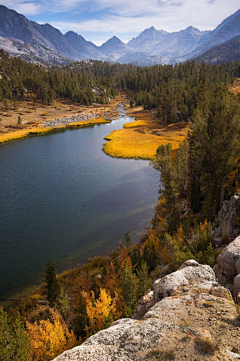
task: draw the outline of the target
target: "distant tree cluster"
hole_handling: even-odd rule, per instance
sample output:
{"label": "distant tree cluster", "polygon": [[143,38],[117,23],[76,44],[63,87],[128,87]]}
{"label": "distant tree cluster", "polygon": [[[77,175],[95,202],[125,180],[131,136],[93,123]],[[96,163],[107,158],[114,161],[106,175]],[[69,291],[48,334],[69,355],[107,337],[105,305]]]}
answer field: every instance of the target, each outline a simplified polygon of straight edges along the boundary
{"label": "distant tree cluster", "polygon": [[183,64],[169,65],[158,65],[150,67],[141,68],[137,68],[130,70],[128,75],[125,80],[125,85],[127,89],[132,91],[132,104],[141,105],[146,109],[157,108],[158,112],[158,117],[167,124],[178,122],[187,121],[192,118],[195,110],[201,103],[204,96],[210,98],[214,92],[219,87],[225,87],[233,82],[234,77],[238,75],[238,64],[224,64],[217,66],[206,65],[205,63],[199,64],[193,61],[189,61]]}
{"label": "distant tree cluster", "polygon": [[18,98],[22,98],[26,95],[34,95],[39,100],[47,105],[57,98],[66,98],[85,105],[89,105],[93,103],[106,103],[108,99],[114,97],[117,93],[109,77],[110,73],[107,68],[104,70],[104,64],[100,62],[87,63],[83,62],[76,63],[65,67],[45,67],[25,62],[19,58],[11,57],[2,50],[0,50],[0,102],[8,99],[13,102]]}

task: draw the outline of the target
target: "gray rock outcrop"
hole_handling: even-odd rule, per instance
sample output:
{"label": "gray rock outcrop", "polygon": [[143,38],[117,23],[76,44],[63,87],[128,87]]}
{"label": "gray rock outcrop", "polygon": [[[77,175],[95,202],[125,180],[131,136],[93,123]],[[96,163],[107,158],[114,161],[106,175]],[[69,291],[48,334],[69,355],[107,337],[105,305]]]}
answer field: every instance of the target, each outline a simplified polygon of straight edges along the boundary
{"label": "gray rock outcrop", "polygon": [[[234,280],[238,274],[240,274],[239,270],[240,266],[240,236],[239,236],[225,248],[223,249],[221,253],[218,257],[217,260],[217,264],[214,268],[214,270],[218,279],[219,283],[224,286],[234,284]],[[239,292],[240,288],[239,287],[237,291],[237,287],[235,284],[234,289],[234,297],[236,297],[238,292]],[[235,283],[237,282],[239,281],[235,281]]]}
{"label": "gray rock outcrop", "polygon": [[189,285],[189,283],[182,272],[181,271],[177,271],[175,272],[165,276],[162,278],[155,281],[153,285],[154,293],[154,303],[155,303],[161,300],[165,297],[171,296],[178,288],[185,285]]}
{"label": "gray rock outcrop", "polygon": [[234,300],[237,304],[240,304],[240,236],[239,236],[225,248],[223,250],[217,259],[217,264],[214,268],[218,281],[222,285],[228,288],[231,292],[233,296]]}
{"label": "gray rock outcrop", "polygon": [[234,278],[233,283],[233,295],[234,299],[237,304],[240,304],[240,273]]}
{"label": "gray rock outcrop", "polygon": [[135,319],[141,319],[151,307],[155,304],[154,299],[154,293],[155,292],[151,291],[150,292],[142,297],[138,303],[136,308],[135,312],[132,317]]}
{"label": "gray rock outcrop", "polygon": [[217,225],[217,226],[214,231],[214,237],[216,244],[219,244],[226,239],[230,239],[236,237],[240,232],[239,227],[236,222],[238,210],[238,205],[240,201],[240,194],[235,194],[237,195],[232,196],[230,200],[225,200],[221,209],[218,214]]}
{"label": "gray rock outcrop", "polygon": [[54,361],[127,361],[174,360],[233,360],[240,356],[239,328],[240,324],[235,307],[231,299],[231,295],[228,290],[217,283],[213,270],[208,266],[201,265],[190,259],[182,265],[179,270],[155,282],[154,290],[138,303],[141,310],[138,315],[140,319],[122,319],[114,322],[112,326],[99,332],[88,339],[81,345],[70,350],[57,357]]}

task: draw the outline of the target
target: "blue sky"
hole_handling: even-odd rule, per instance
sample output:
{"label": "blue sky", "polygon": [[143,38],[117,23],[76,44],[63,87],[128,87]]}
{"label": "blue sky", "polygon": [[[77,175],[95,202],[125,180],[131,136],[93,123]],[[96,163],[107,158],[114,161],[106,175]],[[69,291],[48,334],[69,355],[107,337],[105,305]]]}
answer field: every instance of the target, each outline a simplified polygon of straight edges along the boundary
{"label": "blue sky", "polygon": [[118,37],[125,42],[136,36],[143,30],[152,26],[159,30],[162,29],[170,32],[182,30],[192,25],[200,30],[209,30],[213,29],[227,17],[240,9],[240,0],[113,0],[94,0],[90,1],[82,0],[2,0],[1,4],[15,10],[20,13],[25,15],[28,19],[41,23],[48,23],[57,28],[63,33],[71,30],[81,34],[85,39],[100,45],[114,35]]}

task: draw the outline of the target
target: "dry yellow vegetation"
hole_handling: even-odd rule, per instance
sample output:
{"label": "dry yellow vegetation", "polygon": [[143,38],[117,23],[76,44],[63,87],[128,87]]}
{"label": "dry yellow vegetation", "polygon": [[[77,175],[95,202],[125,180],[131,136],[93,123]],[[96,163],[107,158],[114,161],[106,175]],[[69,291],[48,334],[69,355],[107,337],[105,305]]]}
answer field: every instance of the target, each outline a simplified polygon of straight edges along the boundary
{"label": "dry yellow vegetation", "polygon": [[12,141],[18,140],[20,139],[38,135],[44,135],[51,132],[58,131],[62,130],[66,128],[65,126],[57,126],[59,127],[51,128],[47,128],[41,127],[43,128],[37,127],[17,130],[13,132],[6,133],[0,134],[0,144],[3,144]]}
{"label": "dry yellow vegetation", "polygon": [[6,133],[0,134],[0,144],[2,144],[13,141],[18,140],[22,138],[27,138],[27,137],[43,135],[50,133],[59,131],[64,130],[67,128],[71,128],[90,127],[95,125],[100,124],[110,123],[110,120],[106,120],[101,117],[99,118],[94,118],[89,121],[82,121],[78,122],[70,123],[66,125],[67,126],[63,125],[52,127],[38,127],[23,129],[17,130],[13,132]]}
{"label": "dry yellow vegetation", "polygon": [[155,113],[152,111],[144,111],[138,108],[136,108],[127,113],[130,115],[136,117],[136,121],[125,124],[123,129],[114,131],[104,139],[109,141],[104,145],[103,150],[109,155],[114,157],[123,158],[148,159],[154,159],[157,149],[161,145],[172,144],[172,149],[174,150],[178,149],[181,142],[186,138],[189,128],[188,123],[177,123],[166,126],[159,124],[155,118]]}
{"label": "dry yellow vegetation", "polygon": [[[104,114],[107,114],[113,120],[118,114],[116,107],[118,103],[127,101],[126,100],[124,95],[120,95],[106,104],[94,104],[89,106],[85,106],[80,104],[72,104],[67,100],[57,100],[51,105],[44,105],[37,101],[32,97],[17,101],[17,110],[12,102],[8,102],[8,110],[5,109],[4,102],[0,102],[0,144],[29,137],[35,135],[43,135],[52,132],[66,129],[66,125],[62,126],[50,127],[44,128],[44,122],[77,114],[86,115],[86,114],[91,115],[96,114],[96,118],[91,119],[88,121],[81,121],[77,123],[70,123],[67,127],[74,128],[87,127],[99,124],[109,123],[110,121],[103,118]],[[21,124],[17,123],[21,115]]]}

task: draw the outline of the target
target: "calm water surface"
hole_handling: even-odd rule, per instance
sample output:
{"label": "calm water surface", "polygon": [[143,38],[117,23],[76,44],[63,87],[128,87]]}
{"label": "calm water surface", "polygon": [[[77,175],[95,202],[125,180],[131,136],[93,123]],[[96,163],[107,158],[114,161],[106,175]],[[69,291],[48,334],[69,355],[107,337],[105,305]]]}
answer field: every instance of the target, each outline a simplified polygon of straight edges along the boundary
{"label": "calm water surface", "polygon": [[115,129],[121,129],[123,124],[134,119],[127,117],[123,117],[109,124],[76,130],[70,130],[41,137],[36,137],[5,145],[0,147],[0,283],[0,301],[34,282],[44,279],[44,271],[49,258],[55,262],[57,271],[72,267],[97,254],[107,255],[111,249],[117,247],[119,238],[124,238],[124,233],[128,230],[134,243],[150,224],[158,197],[159,173],[150,166],[148,161],[127,160],[111,158],[102,151],[103,138]]}

